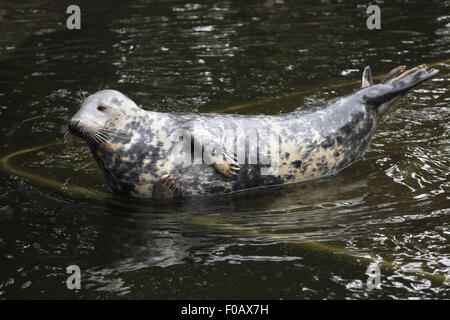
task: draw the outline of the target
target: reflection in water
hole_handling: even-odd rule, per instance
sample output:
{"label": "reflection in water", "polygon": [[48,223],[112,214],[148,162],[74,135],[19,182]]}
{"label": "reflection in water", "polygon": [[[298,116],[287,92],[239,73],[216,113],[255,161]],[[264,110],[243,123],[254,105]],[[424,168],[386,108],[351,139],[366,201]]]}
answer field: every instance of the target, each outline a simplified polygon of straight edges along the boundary
{"label": "reflection in water", "polygon": [[[435,66],[441,70],[436,77],[402,99],[380,126],[365,159],[335,176],[319,181],[260,190],[170,206],[92,199],[88,200],[7,172],[1,172],[0,197],[0,298],[113,298],[118,296],[141,298],[414,298],[447,298],[450,291],[444,280],[450,269],[448,203],[450,155],[448,94],[449,61]],[[177,1],[123,2],[101,7],[91,1],[78,1],[83,13],[82,31],[72,34],[58,26],[64,6],[51,0],[40,4],[30,1],[20,4],[4,1],[0,53],[0,133],[3,137],[1,157],[15,151],[60,140],[68,118],[78,109],[78,90],[91,94],[101,87],[118,89],[143,104],[143,108],[164,111],[264,113],[271,114],[291,111],[302,105],[311,106],[348,92],[356,86],[329,86],[358,79],[366,64],[379,75],[399,64],[415,65],[448,59],[449,29],[446,3],[427,5],[394,0],[383,7],[382,33],[365,31],[365,10],[359,3],[273,2],[268,3],[233,1],[184,3]],[[101,174],[86,147],[75,142],[73,148],[51,147],[19,156],[11,162],[17,169],[62,182],[64,191],[73,186],[83,186],[92,191],[107,191]],[[82,290],[74,293],[65,289],[66,266],[77,263],[83,271]],[[366,290],[366,267],[376,260],[381,263],[382,290]],[[275,96],[281,97],[254,104],[258,100]],[[282,96],[299,91],[303,94]]]}

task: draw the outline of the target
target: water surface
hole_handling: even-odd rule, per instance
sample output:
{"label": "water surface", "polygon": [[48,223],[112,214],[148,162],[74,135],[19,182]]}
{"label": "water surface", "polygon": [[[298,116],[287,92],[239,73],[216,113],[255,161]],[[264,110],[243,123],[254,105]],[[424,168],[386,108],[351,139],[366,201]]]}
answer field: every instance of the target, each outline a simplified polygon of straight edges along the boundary
{"label": "water surface", "polygon": [[[82,11],[82,30],[69,32],[65,27],[65,1],[2,1],[0,8],[0,155],[61,141],[67,121],[79,109],[79,92],[90,94],[101,88],[119,89],[147,110],[255,114],[277,114],[308,106],[356,90],[364,66],[371,65],[374,75],[381,75],[398,65],[434,64],[441,72],[403,98],[381,123],[364,160],[334,176],[320,181],[242,193],[213,200],[163,206],[118,201],[109,197],[83,196],[71,187],[77,186],[97,192],[108,192],[105,183],[85,144],[76,140],[71,147],[58,144],[19,155],[10,161],[17,172],[0,170],[0,298],[274,298],[278,299],[449,298],[449,238],[450,96],[449,92],[450,2],[390,1],[382,7],[382,30],[366,30],[365,1],[304,1],[300,4],[293,1],[121,1],[107,6],[89,1],[77,1]],[[66,267],[74,263],[82,269],[82,290],[70,291],[65,287]],[[381,290],[366,289],[366,269],[375,262],[381,266]],[[52,184],[34,179],[35,175],[58,183]]]}

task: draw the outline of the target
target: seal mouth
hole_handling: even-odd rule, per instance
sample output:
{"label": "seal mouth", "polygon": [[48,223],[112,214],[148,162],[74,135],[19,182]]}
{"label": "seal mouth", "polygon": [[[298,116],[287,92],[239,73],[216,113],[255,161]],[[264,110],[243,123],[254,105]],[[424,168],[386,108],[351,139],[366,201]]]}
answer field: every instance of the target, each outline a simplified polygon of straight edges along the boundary
{"label": "seal mouth", "polygon": [[91,144],[101,144],[107,141],[109,137],[102,135],[96,130],[91,130],[86,128],[83,124],[81,120],[75,119],[77,120],[71,120],[69,123],[68,127],[70,134],[71,134],[80,138]]}
{"label": "seal mouth", "polygon": [[105,128],[102,126],[96,125],[92,125],[82,120],[78,119],[74,119],[69,121],[68,128],[69,133],[73,135],[83,139],[89,144],[94,145],[101,145],[113,139],[124,141],[129,141],[131,137],[129,133],[119,130]]}

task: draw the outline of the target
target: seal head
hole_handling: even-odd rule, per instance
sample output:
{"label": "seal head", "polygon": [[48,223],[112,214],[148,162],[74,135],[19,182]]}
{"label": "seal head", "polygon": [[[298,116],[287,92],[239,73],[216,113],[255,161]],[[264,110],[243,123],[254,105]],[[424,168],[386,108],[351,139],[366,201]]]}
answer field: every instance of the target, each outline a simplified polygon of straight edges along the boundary
{"label": "seal head", "polygon": [[80,109],[72,118],[69,123],[69,132],[85,140],[90,146],[98,144],[102,144],[109,140],[112,136],[116,136],[120,135],[121,129],[127,121],[128,116],[141,110],[133,101],[120,92],[115,90],[102,90],[86,98],[81,105]]}

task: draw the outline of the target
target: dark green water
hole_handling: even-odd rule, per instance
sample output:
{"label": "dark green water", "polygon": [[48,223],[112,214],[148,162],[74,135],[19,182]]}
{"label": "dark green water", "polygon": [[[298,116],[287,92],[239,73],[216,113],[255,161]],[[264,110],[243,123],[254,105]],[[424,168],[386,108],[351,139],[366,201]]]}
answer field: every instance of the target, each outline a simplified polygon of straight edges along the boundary
{"label": "dark green water", "polygon": [[[82,30],[69,32],[65,27],[67,1],[2,1],[0,5],[0,155],[62,140],[67,120],[79,109],[79,88],[86,94],[94,93],[100,87],[120,90],[145,108],[158,111],[223,112],[228,107],[304,90],[315,89],[269,102],[227,110],[247,114],[277,114],[351,92],[359,85],[329,87],[358,79],[366,64],[379,76],[400,64],[413,65],[448,61],[434,65],[442,72],[404,97],[384,119],[364,160],[333,177],[314,183],[255,191],[209,201],[167,206],[115,204],[104,200],[82,198],[63,191],[74,185],[105,191],[103,179],[87,148],[77,140],[72,148],[59,145],[18,156],[11,161],[15,168],[65,184],[56,188],[3,170],[0,175],[0,298],[274,298],[278,299],[413,298],[449,298],[450,240],[450,137],[449,81],[450,73],[450,1],[391,1],[381,6],[381,30],[366,29],[366,1],[231,1],[206,2],[160,1],[117,1],[113,3],[77,0],[82,12]],[[78,264],[82,271],[82,290],[71,291],[66,288],[66,266]],[[366,268],[373,262],[380,262],[381,289],[366,289]]]}

